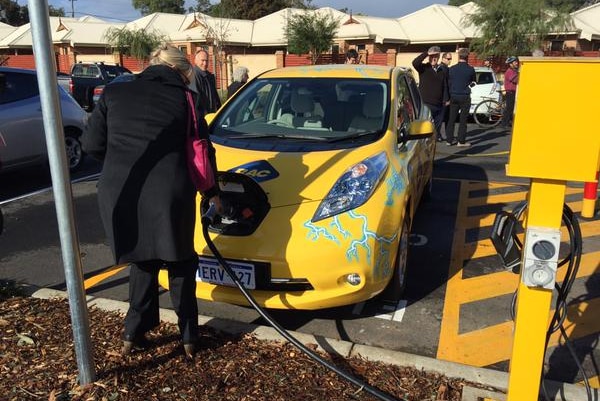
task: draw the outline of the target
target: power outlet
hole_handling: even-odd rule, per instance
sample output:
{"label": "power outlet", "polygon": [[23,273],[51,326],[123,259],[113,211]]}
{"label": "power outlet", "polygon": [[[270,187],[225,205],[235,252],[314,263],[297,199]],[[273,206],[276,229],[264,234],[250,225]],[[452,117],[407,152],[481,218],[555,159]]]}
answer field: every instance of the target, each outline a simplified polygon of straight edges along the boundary
{"label": "power outlet", "polygon": [[543,227],[527,227],[524,248],[523,273],[521,277],[524,284],[529,287],[553,289],[555,284],[561,237],[560,230]]}

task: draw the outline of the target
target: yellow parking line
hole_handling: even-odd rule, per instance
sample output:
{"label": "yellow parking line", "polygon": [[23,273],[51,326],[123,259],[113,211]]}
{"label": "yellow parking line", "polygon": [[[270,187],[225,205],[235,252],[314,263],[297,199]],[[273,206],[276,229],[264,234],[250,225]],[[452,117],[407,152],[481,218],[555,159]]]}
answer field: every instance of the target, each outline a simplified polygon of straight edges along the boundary
{"label": "yellow parking line", "polygon": [[[492,225],[494,214],[467,217],[469,192],[485,184],[462,180],[460,185],[452,252],[449,268],[437,356],[437,358],[475,366],[486,366],[510,359],[512,346],[514,323],[509,321],[460,334],[460,309],[465,304],[512,293],[517,287],[519,276],[510,272],[499,272],[462,280],[462,270],[465,260],[494,255],[496,252],[490,240],[486,239],[472,243],[465,243],[466,228],[481,227],[482,222]],[[600,331],[600,323],[593,311],[600,309],[600,297],[574,304],[568,308],[564,327],[571,339],[584,338]],[[582,279],[598,273],[599,269],[600,251],[584,253],[577,278]],[[592,221],[581,223],[582,235],[586,237],[600,235],[600,223]],[[549,347],[560,346],[558,333],[554,333],[549,342]],[[575,212],[581,209],[581,201],[569,203]],[[557,280],[562,281],[567,269],[562,267],[558,272]],[[506,202],[510,197],[497,196],[492,199],[497,202]],[[580,189],[570,188],[569,193],[581,192]],[[562,235],[565,240],[567,236],[563,229]],[[549,311],[549,319],[555,311]],[[594,383],[599,383],[596,377]]]}
{"label": "yellow parking line", "polygon": [[[466,205],[469,206],[478,206],[491,204],[510,203],[521,201],[525,200],[529,189],[525,189],[527,190],[517,192],[500,194],[493,194],[485,196],[473,197],[468,199]],[[566,187],[566,195],[578,194],[579,193],[583,195],[583,188],[578,188]]]}
{"label": "yellow parking line", "polygon": [[109,277],[113,276],[117,274],[128,266],[128,264],[124,264],[120,265],[116,265],[109,268],[98,274],[91,277],[84,281],[84,287],[86,290],[109,278]]}
{"label": "yellow parking line", "polygon": [[[492,226],[497,213],[490,213],[488,214],[475,215],[465,218],[463,221],[465,225],[464,227],[465,229],[474,228],[480,228],[485,227]],[[572,211],[576,213],[581,211],[582,201],[577,201],[573,202],[567,202]]]}
{"label": "yellow parking line", "polygon": [[[519,275],[509,271],[502,271],[464,279],[457,285],[457,302],[466,303],[478,301],[513,293],[517,287]],[[596,273],[598,269],[598,262],[600,259],[600,251],[583,254],[577,277],[579,278],[588,277]],[[566,267],[561,267],[558,271],[557,278],[558,282],[562,282],[566,273]]]}
{"label": "yellow parking line", "polygon": [[459,222],[465,218],[466,210],[463,206],[468,197],[468,186],[465,182],[461,182],[459,192],[456,221],[456,227],[453,240],[452,249],[452,253],[450,262],[443,311],[443,318],[441,322],[439,343],[438,348],[437,357],[441,359],[453,360],[459,328],[460,303],[455,300],[458,296],[458,288],[462,279],[463,256],[462,252],[465,239],[465,230],[460,228]]}
{"label": "yellow parking line", "polygon": [[[600,376],[594,376],[596,377],[592,377],[588,378],[589,383],[592,388],[600,388]],[[583,385],[585,384],[584,381],[582,381],[577,384]]]}

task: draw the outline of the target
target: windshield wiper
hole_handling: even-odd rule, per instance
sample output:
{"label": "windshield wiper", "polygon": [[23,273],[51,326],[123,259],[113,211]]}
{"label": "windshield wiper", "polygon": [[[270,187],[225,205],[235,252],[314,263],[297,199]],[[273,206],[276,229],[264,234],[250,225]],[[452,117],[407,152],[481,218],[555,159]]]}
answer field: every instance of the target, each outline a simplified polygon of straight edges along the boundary
{"label": "windshield wiper", "polygon": [[226,139],[253,139],[257,138],[262,139],[274,138],[281,139],[308,140],[323,141],[327,141],[330,139],[318,136],[303,135],[295,134],[260,134],[256,133],[254,134],[237,135],[224,137]]}
{"label": "windshield wiper", "polygon": [[339,137],[327,138],[325,139],[330,143],[356,139],[365,136],[378,134],[381,131],[367,131],[363,132],[358,132]]}

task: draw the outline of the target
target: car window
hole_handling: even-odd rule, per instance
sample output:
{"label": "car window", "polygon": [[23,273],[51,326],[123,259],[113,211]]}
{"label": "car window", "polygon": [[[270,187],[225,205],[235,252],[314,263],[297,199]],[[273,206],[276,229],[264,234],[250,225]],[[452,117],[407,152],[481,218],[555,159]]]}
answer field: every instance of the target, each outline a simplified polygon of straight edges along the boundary
{"label": "car window", "polygon": [[416,112],[410,88],[404,76],[399,76],[397,83],[398,100],[397,117],[398,124],[399,128],[404,128],[412,121],[416,119]]}
{"label": "car window", "polygon": [[4,89],[0,93],[0,104],[4,104],[13,102],[33,97],[38,96],[39,92],[37,81],[37,77],[33,74],[29,74],[14,72],[4,72]]}
{"label": "car window", "polygon": [[476,80],[477,84],[481,85],[482,84],[489,84],[494,83],[494,79],[493,74],[492,72],[484,71],[478,71],[480,72],[476,72]]}

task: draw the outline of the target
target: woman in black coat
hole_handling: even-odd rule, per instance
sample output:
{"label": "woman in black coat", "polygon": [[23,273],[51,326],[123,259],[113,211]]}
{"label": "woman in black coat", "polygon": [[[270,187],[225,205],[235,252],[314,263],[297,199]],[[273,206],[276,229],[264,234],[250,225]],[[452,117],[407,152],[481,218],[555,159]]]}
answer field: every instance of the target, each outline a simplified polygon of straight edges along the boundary
{"label": "woman in black coat", "polygon": [[[168,267],[170,292],[186,354],[192,357],[197,336],[198,326],[195,276],[198,261],[193,242],[195,222],[195,205],[196,191],[188,172],[185,147],[190,115],[186,95],[187,86],[193,74],[191,65],[184,54],[175,47],[164,45],[154,52],[149,66],[134,81],[108,85],[89,120],[87,128],[82,138],[83,149],[89,154],[103,161],[103,168],[98,184],[98,196],[101,218],[117,264],[130,263],[129,309],[125,319],[123,354],[128,354],[135,347],[148,345],[144,334],[159,324],[158,278],[159,268]],[[202,194],[218,204],[217,188],[213,187]],[[201,135],[207,136],[206,124],[201,119],[199,128]]]}

